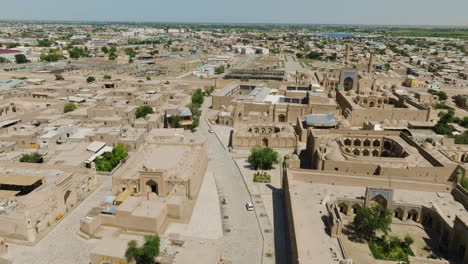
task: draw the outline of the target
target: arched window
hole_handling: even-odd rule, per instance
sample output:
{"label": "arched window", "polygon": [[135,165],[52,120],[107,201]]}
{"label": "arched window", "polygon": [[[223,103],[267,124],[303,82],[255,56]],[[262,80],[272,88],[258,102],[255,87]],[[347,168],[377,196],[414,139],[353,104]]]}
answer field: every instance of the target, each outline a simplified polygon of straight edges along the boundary
{"label": "arched window", "polygon": [[354,155],[359,156],[360,154],[360,153],[359,149],[354,149],[353,152]]}
{"label": "arched window", "polygon": [[345,145],[350,146],[351,144],[351,140],[349,139],[345,139],[344,142]]}
{"label": "arched window", "polygon": [[370,146],[371,142],[369,139],[365,139],[367,140],[364,140],[363,145],[366,146]]}
{"label": "arched window", "polygon": [[354,142],[354,146],[361,146],[361,140],[359,139],[355,139]]}
{"label": "arched window", "polygon": [[380,145],[380,141],[377,139],[373,141],[373,146],[375,147],[379,147]]}

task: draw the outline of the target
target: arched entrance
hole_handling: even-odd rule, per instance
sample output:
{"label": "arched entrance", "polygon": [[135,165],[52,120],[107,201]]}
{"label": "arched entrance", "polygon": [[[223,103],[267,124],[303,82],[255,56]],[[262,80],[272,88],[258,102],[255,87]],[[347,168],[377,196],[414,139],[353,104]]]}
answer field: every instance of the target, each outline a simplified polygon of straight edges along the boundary
{"label": "arched entrance", "polygon": [[401,208],[396,208],[398,209],[394,210],[394,217],[399,219],[402,220],[403,220],[403,216],[404,212]]}
{"label": "arched entrance", "polygon": [[379,194],[375,196],[371,199],[371,204],[374,205],[378,204],[379,205],[384,206],[382,207],[387,207],[387,199],[380,194]]}
{"label": "arched entrance", "polygon": [[354,81],[353,78],[349,77],[348,77],[346,78],[345,79],[343,83],[344,89],[346,91],[352,90],[354,85]]}
{"label": "arched entrance", "polygon": [[353,214],[357,214],[357,213],[361,208],[362,207],[358,204],[354,204],[352,207],[352,210]]}
{"label": "arched entrance", "polygon": [[342,202],[342,204],[341,202],[338,206],[339,210],[340,213],[347,214],[348,209],[348,205],[347,204]]}
{"label": "arched entrance", "polygon": [[278,117],[278,121],[281,122],[286,122],[286,116],[284,114],[280,114]]}
{"label": "arched entrance", "polygon": [[158,195],[158,184],[153,180],[148,180],[146,183],[146,184],[149,188],[148,187],[148,191],[150,191]]}
{"label": "arched entrance", "polygon": [[262,141],[262,146],[264,147],[268,147],[268,139],[267,138],[263,138]]}
{"label": "arched entrance", "polygon": [[417,222],[418,212],[414,209],[413,209],[409,211],[407,217],[408,220],[412,220],[416,222]]}

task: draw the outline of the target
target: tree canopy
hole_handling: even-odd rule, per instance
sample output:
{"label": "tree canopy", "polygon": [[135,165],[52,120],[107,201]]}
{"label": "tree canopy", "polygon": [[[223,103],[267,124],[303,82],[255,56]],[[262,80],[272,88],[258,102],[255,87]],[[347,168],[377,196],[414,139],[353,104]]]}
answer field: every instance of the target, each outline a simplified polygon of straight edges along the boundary
{"label": "tree canopy", "polygon": [[214,70],[216,74],[220,74],[225,72],[225,67],[223,66],[219,66],[214,69]]}
{"label": "tree canopy", "polygon": [[29,62],[29,61],[24,54],[16,54],[15,56],[15,60],[17,64],[21,64]]}
{"label": "tree canopy", "polygon": [[390,226],[392,219],[391,212],[386,208],[380,205],[375,205],[377,206],[363,208],[358,210],[356,215],[353,221],[354,228],[357,234],[365,239],[370,240],[375,236],[375,231],[381,231],[387,234],[390,230]]}
{"label": "tree canopy", "polygon": [[149,106],[142,106],[138,107],[135,113],[136,118],[144,118],[149,114],[153,114],[154,112],[153,108]]}
{"label": "tree canopy", "polygon": [[95,77],[91,76],[89,76],[90,77],[87,77],[86,81],[88,82],[86,83],[91,83],[95,81]]}
{"label": "tree canopy", "polygon": [[109,172],[118,165],[121,160],[127,158],[128,154],[125,150],[123,144],[119,144],[118,146],[114,148],[112,152],[106,152],[101,155],[101,156],[96,158],[95,161],[96,166],[96,170],[101,171],[107,171]]}
{"label": "tree canopy", "polygon": [[70,112],[76,109],[77,108],[75,104],[71,103],[67,103],[66,105],[65,103],[64,109],[64,113]]}
{"label": "tree canopy", "polygon": [[202,89],[198,88],[192,96],[192,104],[202,105],[204,101],[204,94],[202,90]]}
{"label": "tree canopy", "polygon": [[447,100],[448,98],[447,94],[443,91],[440,91],[435,94],[438,96],[439,100]]}
{"label": "tree canopy", "polygon": [[159,236],[155,235],[156,236],[145,236],[145,240],[144,244],[140,247],[138,247],[137,242],[134,240],[129,241],[127,249],[125,253],[125,256],[128,262],[134,261],[138,264],[155,264],[155,257],[159,256],[160,250],[160,240]]}
{"label": "tree canopy", "polygon": [[273,165],[279,163],[279,156],[277,152],[272,149],[268,147],[262,147],[264,148],[256,147],[251,149],[251,152],[248,158],[248,162],[253,168],[257,170],[258,169],[267,170],[272,169]]}
{"label": "tree canopy", "polygon": [[20,158],[20,162],[35,163],[42,163],[43,161],[43,156],[36,152],[29,154],[22,154],[22,156]]}

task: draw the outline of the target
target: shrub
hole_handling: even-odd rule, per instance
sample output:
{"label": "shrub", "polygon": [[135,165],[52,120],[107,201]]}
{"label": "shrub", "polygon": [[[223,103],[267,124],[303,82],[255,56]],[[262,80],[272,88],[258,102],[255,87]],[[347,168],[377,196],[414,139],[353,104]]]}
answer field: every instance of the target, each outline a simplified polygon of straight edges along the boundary
{"label": "shrub", "polygon": [[105,75],[104,74],[103,79],[108,80],[110,80],[112,78],[111,75]]}
{"label": "shrub", "polygon": [[87,83],[91,83],[95,81],[95,77],[91,76],[89,76],[86,80]]}
{"label": "shrub", "polygon": [[468,177],[463,177],[465,178],[462,178],[461,182],[461,186],[466,190],[468,190]]}
{"label": "shrub", "polygon": [[60,74],[56,74],[55,76],[55,80],[64,80],[64,77]]}
{"label": "shrub", "polygon": [[36,152],[29,154],[22,154],[19,161],[21,162],[32,163],[43,163],[43,156]]}
{"label": "shrub", "polygon": [[265,172],[257,172],[254,174],[254,178],[253,180],[254,182],[263,183],[270,183],[271,181],[271,176]]}
{"label": "shrub", "polygon": [[148,114],[152,114],[154,113],[154,109],[152,107],[148,106],[141,106],[139,107],[138,107],[135,113],[136,118],[145,118]]}
{"label": "shrub", "polygon": [[72,111],[76,109],[77,108],[75,104],[71,103],[67,103],[66,105],[65,103],[64,109],[64,113],[67,113]]}

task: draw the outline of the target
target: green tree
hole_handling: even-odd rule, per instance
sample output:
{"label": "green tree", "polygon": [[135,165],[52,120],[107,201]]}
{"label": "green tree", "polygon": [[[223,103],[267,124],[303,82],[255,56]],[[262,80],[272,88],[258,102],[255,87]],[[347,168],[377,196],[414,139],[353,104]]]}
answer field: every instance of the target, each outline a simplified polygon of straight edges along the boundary
{"label": "green tree", "polygon": [[443,91],[440,91],[435,94],[438,96],[439,100],[447,100],[448,98],[447,94]]}
{"label": "green tree", "polygon": [[137,54],[137,52],[132,48],[125,48],[124,51],[125,54],[131,58],[135,57]]}
{"label": "green tree", "polygon": [[7,50],[8,49],[12,49],[17,47],[21,45],[18,43],[10,43],[6,45]]}
{"label": "green tree", "polygon": [[113,152],[106,152],[101,155],[101,156],[96,158],[95,161],[96,166],[96,170],[101,171],[107,171],[109,172],[119,164],[122,159],[126,159],[128,155],[128,153],[126,152],[123,144],[120,144],[111,151]]}
{"label": "green tree", "polygon": [[65,103],[64,109],[64,113],[70,112],[76,109],[77,108],[75,104],[71,103],[67,103],[66,105]]}
{"label": "green tree", "polygon": [[55,74],[55,80],[60,80],[58,81],[63,80],[64,80],[64,77],[60,74]]}
{"label": "green tree", "polygon": [[142,106],[138,107],[135,113],[136,118],[144,118],[149,114],[153,114],[154,112],[153,108],[149,106]]}
{"label": "green tree", "polygon": [[148,75],[146,78],[147,81],[150,81],[151,79],[150,75],[149,77]]}
{"label": "green tree", "polygon": [[272,149],[268,147],[262,147],[264,148],[256,147],[251,149],[251,152],[248,158],[248,163],[255,169],[269,170],[272,169],[274,164],[278,164],[279,162],[279,156],[277,152]]}
{"label": "green tree", "polygon": [[204,101],[204,95],[203,91],[200,88],[195,91],[195,92],[192,96],[192,104],[202,105]]}
{"label": "green tree", "polygon": [[225,72],[225,67],[223,66],[219,66],[214,69],[214,70],[216,74],[221,74]]}
{"label": "green tree", "polygon": [[197,118],[193,120],[192,124],[192,128],[197,128],[199,126],[199,122],[200,122],[198,118]]}
{"label": "green tree", "polygon": [[103,79],[108,80],[112,79],[111,75],[105,75],[104,74]]}
{"label": "green tree", "polygon": [[41,47],[50,47],[53,43],[53,41],[46,39],[42,39],[44,40],[38,40],[37,43],[38,41],[38,46]]}
{"label": "green tree", "polygon": [[15,55],[15,60],[17,64],[23,64],[29,62],[29,61],[24,54],[19,54]]}
{"label": "green tree", "polygon": [[129,262],[134,261],[138,264],[155,264],[155,257],[159,256],[160,250],[160,240],[159,236],[155,235],[156,236],[145,236],[145,240],[144,244],[140,247],[138,247],[137,242],[134,240],[129,241],[127,249],[125,253],[126,260]]}
{"label": "green tree", "polygon": [[33,163],[42,163],[43,161],[43,156],[36,152],[29,154],[22,154],[22,156],[20,158],[20,162]]}
{"label": "green tree", "polygon": [[381,231],[386,235],[390,230],[390,226],[392,219],[391,212],[386,208],[380,205],[375,205],[377,206],[363,208],[358,210],[356,215],[353,221],[354,228],[357,234],[362,237],[368,240],[372,240],[375,235],[375,231]]}
{"label": "green tree", "polygon": [[109,52],[109,51],[108,47],[102,47],[101,50],[103,53],[108,54]]}
{"label": "green tree", "polygon": [[91,83],[95,81],[95,77],[91,76],[89,76],[90,77],[87,77],[86,81],[88,82],[86,83]]}

